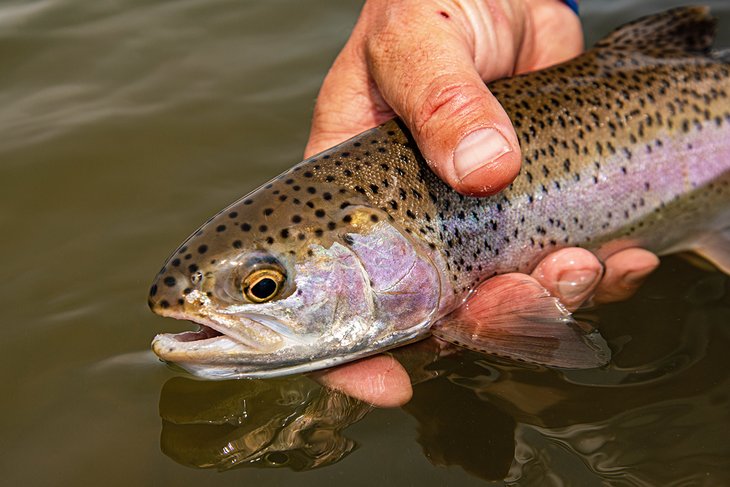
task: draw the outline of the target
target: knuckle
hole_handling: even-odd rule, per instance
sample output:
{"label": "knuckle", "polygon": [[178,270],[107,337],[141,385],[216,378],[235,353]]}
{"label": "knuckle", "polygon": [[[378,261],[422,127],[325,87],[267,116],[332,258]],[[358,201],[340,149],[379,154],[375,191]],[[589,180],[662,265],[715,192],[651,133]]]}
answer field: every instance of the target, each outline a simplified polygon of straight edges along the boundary
{"label": "knuckle", "polygon": [[433,125],[446,120],[462,119],[478,110],[479,97],[475,97],[471,83],[466,81],[453,79],[449,76],[439,76],[432,81],[419,93],[412,96],[412,101],[408,115],[413,125],[413,129],[418,136],[429,131]]}

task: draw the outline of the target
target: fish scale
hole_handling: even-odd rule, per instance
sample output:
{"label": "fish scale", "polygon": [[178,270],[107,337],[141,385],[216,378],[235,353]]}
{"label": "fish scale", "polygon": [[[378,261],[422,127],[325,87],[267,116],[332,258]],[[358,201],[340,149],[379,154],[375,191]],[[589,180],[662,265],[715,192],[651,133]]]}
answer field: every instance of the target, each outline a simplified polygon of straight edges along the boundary
{"label": "fish scale", "polygon": [[689,249],[699,235],[728,229],[730,217],[730,100],[727,93],[730,70],[728,59],[710,54],[714,23],[705,8],[681,8],[640,20],[620,28],[577,59],[544,70],[490,83],[490,88],[512,120],[523,152],[523,166],[516,180],[501,193],[482,199],[457,194],[431,171],[402,122],[394,119],[301,163],[215,215],[172,254],[150,291],[150,306],[165,315],[180,317],[186,300],[201,279],[214,279],[220,262],[231,261],[244,250],[259,249],[287,262],[313,255],[312,242],[325,248],[386,221],[398,228],[435,263],[441,273],[443,290],[452,295],[440,309],[451,308],[489,277],[514,271],[528,272],[547,254],[565,246],[584,246],[603,258],[624,247],[641,246],[660,253]]}

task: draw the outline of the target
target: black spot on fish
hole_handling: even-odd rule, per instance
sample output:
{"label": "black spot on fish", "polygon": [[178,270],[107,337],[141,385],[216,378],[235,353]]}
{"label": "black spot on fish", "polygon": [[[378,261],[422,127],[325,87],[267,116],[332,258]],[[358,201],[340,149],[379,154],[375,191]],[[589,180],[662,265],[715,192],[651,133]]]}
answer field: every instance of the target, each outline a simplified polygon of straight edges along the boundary
{"label": "black spot on fish", "polygon": [[175,286],[176,282],[176,279],[170,275],[163,280],[164,284],[168,286],[168,287],[172,287]]}
{"label": "black spot on fish", "polygon": [[208,248],[207,245],[203,244],[204,245],[200,245],[197,250],[198,250],[198,253],[203,254],[206,252],[207,252]]}
{"label": "black spot on fish", "polygon": [[216,227],[216,231],[218,232],[222,232],[226,230],[226,225],[219,225]]}

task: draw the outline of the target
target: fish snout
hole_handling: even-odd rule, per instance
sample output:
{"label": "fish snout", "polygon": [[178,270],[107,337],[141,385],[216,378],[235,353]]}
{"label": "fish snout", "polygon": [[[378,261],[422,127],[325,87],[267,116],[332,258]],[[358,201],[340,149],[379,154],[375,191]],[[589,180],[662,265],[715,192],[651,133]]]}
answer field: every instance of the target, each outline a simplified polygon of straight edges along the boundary
{"label": "fish snout", "polygon": [[148,298],[148,303],[153,312],[159,314],[163,314],[167,310],[174,308],[181,309],[186,303],[186,296],[192,292],[194,287],[189,276],[175,270],[169,270],[164,268],[150,287]]}

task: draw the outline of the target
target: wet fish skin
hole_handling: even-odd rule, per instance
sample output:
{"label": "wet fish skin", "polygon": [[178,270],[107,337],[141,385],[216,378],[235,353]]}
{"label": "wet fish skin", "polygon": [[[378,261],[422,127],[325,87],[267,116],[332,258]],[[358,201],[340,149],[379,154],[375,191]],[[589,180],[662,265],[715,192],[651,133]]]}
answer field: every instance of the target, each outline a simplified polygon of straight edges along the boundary
{"label": "wet fish skin", "polygon": [[[603,257],[625,247],[640,246],[661,254],[691,248],[730,227],[730,71],[728,58],[710,54],[714,22],[704,8],[682,8],[642,19],[617,30],[577,59],[542,71],[495,82],[490,87],[514,122],[523,152],[523,168],[512,186],[490,198],[471,198],[456,193],[431,172],[401,121],[390,121],[298,165],[214,216],[173,253],[151,288],[150,304],[155,313],[198,322],[228,335],[183,343],[168,335],[158,336],[153,345],[157,354],[207,378],[281,374],[324,367],[363,356],[425,336],[430,325],[453,310],[486,278],[514,271],[529,272],[544,255],[564,246],[582,246]],[[287,272],[287,287],[275,301],[258,305],[241,302],[240,276],[269,258]],[[268,324],[251,318],[252,314],[273,317]],[[395,293],[386,292],[392,284],[403,286]]]}

